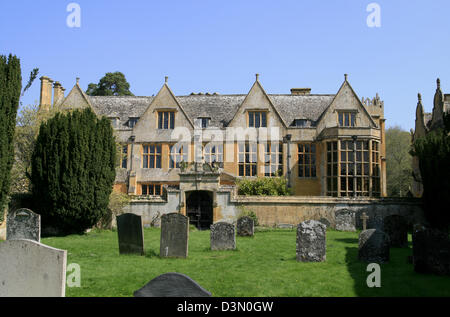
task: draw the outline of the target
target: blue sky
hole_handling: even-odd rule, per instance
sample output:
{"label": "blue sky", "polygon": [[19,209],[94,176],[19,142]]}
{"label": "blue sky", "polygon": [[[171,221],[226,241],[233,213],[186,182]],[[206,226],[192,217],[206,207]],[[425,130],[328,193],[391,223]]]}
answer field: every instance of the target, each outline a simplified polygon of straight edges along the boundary
{"label": "blue sky", "polygon": [[[181,0],[177,1],[49,0],[30,1],[26,0],[5,1],[0,2],[0,55],[12,53],[20,57],[25,85],[30,71],[35,67],[40,68],[40,76],[45,75],[59,81],[69,90],[74,85],[76,77],[81,77],[80,83],[85,90],[90,82],[97,82],[107,72],[120,71],[124,73],[135,95],[152,95],[157,93],[164,81],[164,76],[169,76],[169,85],[177,96],[195,92],[218,92],[224,94],[247,93],[254,81],[254,73],[260,73],[260,80],[267,93],[288,93],[292,87],[311,87],[313,93],[336,93],[344,79],[344,73],[349,73],[349,80],[359,97],[373,97],[377,92],[385,102],[386,126],[400,125],[405,130],[413,129],[418,92],[422,93],[425,111],[431,112],[437,77],[441,77],[442,89],[450,94],[450,26],[447,15],[450,10],[449,0],[417,1],[390,0],[382,1],[349,0],[297,1],[235,0],[221,1]],[[66,23],[67,15],[66,7],[73,1],[81,6],[81,28],[69,28]],[[373,2],[379,3],[381,10],[381,28],[367,27],[367,5]],[[31,104],[39,99],[39,82],[37,80],[22,99],[23,104]]]}

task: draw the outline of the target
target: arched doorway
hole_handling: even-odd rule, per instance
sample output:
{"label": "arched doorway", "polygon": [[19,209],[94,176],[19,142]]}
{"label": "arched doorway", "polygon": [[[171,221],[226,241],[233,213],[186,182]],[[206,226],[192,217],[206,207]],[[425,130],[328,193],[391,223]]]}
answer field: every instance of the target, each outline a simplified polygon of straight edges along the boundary
{"label": "arched doorway", "polygon": [[186,212],[189,219],[189,223],[194,225],[200,230],[209,229],[211,224],[213,223],[213,204],[212,193],[207,191],[194,191],[186,193]]}

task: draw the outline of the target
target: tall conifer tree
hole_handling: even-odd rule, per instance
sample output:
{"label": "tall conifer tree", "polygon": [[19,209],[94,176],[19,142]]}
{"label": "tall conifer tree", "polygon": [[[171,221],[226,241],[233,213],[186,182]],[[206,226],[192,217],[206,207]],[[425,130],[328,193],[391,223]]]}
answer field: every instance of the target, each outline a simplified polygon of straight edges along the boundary
{"label": "tall conifer tree", "polygon": [[41,125],[32,159],[32,191],[37,211],[41,214],[43,224],[56,228],[65,233],[80,233],[96,224],[107,212],[109,200],[115,176],[116,147],[111,124],[107,118],[98,119],[90,108],[81,111],[77,110],[71,113],[59,114]]}
{"label": "tall conifer tree", "polygon": [[17,57],[10,54],[8,58],[5,56],[0,56],[0,221],[3,221],[3,213],[9,191],[11,179],[10,178],[10,172],[13,164],[14,156],[14,146],[13,142],[15,129],[17,110],[18,110],[22,84],[22,78],[21,74],[20,61]]}

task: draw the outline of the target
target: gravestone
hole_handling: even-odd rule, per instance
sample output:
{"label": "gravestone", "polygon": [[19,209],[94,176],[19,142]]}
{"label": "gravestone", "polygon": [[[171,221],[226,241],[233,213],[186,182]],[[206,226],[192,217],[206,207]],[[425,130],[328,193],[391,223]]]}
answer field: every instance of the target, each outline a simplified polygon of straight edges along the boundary
{"label": "gravestone", "polygon": [[407,247],[408,241],[408,225],[407,221],[404,216],[396,215],[391,215],[385,217],[383,221],[383,231],[389,235],[390,239],[391,247],[397,247],[402,248]]}
{"label": "gravestone", "polygon": [[414,270],[419,273],[433,273],[439,275],[450,275],[450,240],[447,233],[445,233],[436,229],[427,228],[422,226],[421,227],[415,226],[413,233],[413,260]]}
{"label": "gravestone", "polygon": [[0,297],[65,297],[66,267],[67,251],[53,248],[32,240],[8,240],[0,244]]}
{"label": "gravestone", "polygon": [[183,274],[177,273],[165,273],[153,279],[140,289],[134,292],[134,297],[211,297],[211,293],[202,288],[201,286],[189,277]]}
{"label": "gravestone", "polygon": [[225,222],[218,222],[210,225],[210,240],[211,250],[232,250],[236,249],[236,239],[235,228],[234,224],[232,224]]}
{"label": "gravestone", "polygon": [[320,222],[315,220],[309,220],[298,224],[297,228],[297,232],[296,251],[297,261],[302,262],[321,262],[326,260],[326,226]]}
{"label": "gravestone", "polygon": [[162,215],[161,220],[160,257],[188,257],[188,244],[189,222],[189,218],[179,213],[171,213]]}
{"label": "gravestone", "polygon": [[41,222],[40,215],[35,213],[29,209],[21,208],[8,213],[7,217],[6,234],[6,240],[12,240],[27,239],[35,241],[40,242],[41,228]]}
{"label": "gravestone", "polygon": [[356,231],[356,221],[355,212],[347,209],[343,209],[336,211],[335,215],[336,229],[336,230],[341,231]]}
{"label": "gravestone", "polygon": [[237,221],[237,235],[240,236],[253,236],[254,234],[254,220],[251,218],[247,216],[242,216],[244,217],[240,217]]}
{"label": "gravestone", "polygon": [[120,215],[116,217],[118,235],[119,249],[119,254],[137,254],[144,255],[144,244],[142,220],[141,216],[130,213],[126,213]]}
{"label": "gravestone", "polygon": [[390,245],[389,236],[381,230],[377,229],[368,229],[361,232],[359,236],[359,249],[358,256],[360,261],[372,263],[384,263],[389,261],[390,257]]}

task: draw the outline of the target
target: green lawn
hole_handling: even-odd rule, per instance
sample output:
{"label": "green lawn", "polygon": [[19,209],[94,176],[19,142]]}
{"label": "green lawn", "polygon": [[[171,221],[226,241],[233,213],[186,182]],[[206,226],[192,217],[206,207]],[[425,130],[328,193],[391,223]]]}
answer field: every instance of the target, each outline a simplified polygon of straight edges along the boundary
{"label": "green lawn", "polygon": [[273,230],[256,232],[253,238],[237,237],[237,251],[210,251],[209,246],[209,231],[190,231],[189,254],[188,259],[159,259],[159,246],[160,230],[156,228],[144,229],[146,256],[119,255],[118,248],[117,232],[111,231],[92,232],[88,234],[77,236],[43,238],[42,243],[68,251],[67,263],[78,263],[81,268],[81,288],[66,288],[66,296],[132,296],[133,292],[158,275],[169,272],[178,272],[188,275],[215,296],[222,297],[252,297],[351,296],[450,296],[450,277],[416,274],[413,270],[413,266],[407,263],[407,256],[411,254],[411,249],[391,249],[391,262],[381,266],[381,288],[367,288],[366,279],[370,272],[366,272],[367,264],[357,262],[357,245],[358,233],[327,231],[327,261],[322,263],[298,263],[295,258],[295,248],[296,234],[295,230]]}

